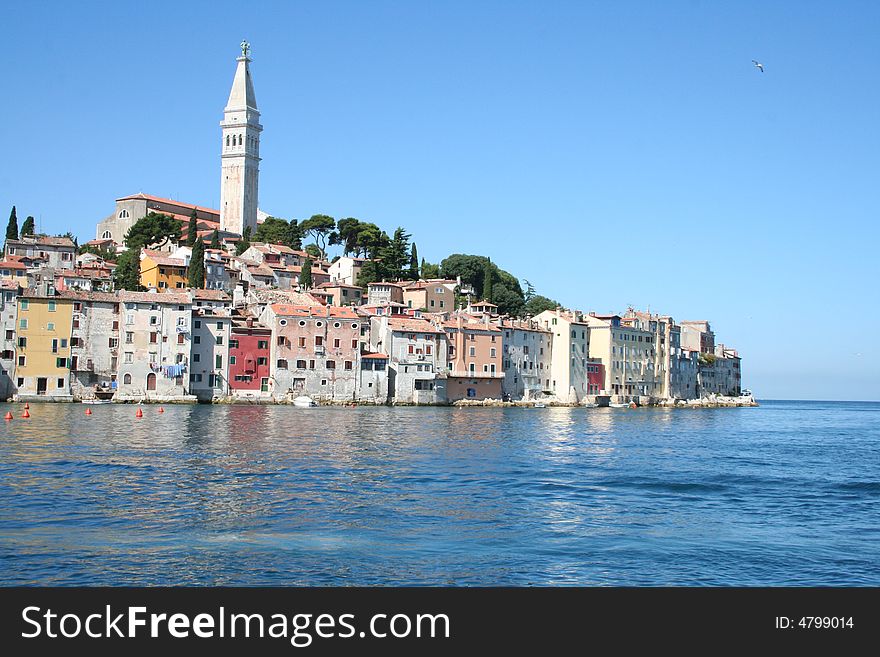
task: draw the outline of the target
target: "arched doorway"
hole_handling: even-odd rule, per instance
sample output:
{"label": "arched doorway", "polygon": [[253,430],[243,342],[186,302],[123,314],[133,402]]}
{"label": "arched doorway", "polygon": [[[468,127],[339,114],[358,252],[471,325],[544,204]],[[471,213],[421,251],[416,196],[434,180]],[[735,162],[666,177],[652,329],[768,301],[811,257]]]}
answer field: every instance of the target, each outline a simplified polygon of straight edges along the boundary
{"label": "arched doorway", "polygon": [[146,387],[148,391],[156,391],[156,386],[157,378],[155,373],[148,373],[147,378]]}

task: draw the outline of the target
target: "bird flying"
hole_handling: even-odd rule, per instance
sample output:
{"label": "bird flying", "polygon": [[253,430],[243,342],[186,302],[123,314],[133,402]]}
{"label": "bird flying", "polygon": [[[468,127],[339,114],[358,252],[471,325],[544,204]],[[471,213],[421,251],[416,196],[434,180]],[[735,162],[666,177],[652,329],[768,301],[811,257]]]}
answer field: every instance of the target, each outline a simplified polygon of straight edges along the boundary
{"label": "bird flying", "polygon": [[753,63],[755,67],[759,69],[763,74],[764,71],[764,65],[756,60],[752,60]]}

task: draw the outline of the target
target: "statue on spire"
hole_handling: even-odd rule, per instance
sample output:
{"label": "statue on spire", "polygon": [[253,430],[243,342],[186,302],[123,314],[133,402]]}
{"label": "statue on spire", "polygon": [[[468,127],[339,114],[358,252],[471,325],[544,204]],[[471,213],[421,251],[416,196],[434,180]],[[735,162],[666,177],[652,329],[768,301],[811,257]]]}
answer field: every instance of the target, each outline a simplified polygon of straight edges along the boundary
{"label": "statue on spire", "polygon": [[250,44],[245,40],[243,40],[240,45],[243,57],[248,57],[250,50]]}

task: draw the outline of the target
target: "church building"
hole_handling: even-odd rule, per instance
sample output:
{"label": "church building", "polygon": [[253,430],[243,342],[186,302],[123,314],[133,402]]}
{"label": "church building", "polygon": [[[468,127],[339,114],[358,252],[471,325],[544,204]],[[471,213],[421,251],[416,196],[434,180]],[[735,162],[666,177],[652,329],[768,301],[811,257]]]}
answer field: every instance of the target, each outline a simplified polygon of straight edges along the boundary
{"label": "church building", "polygon": [[196,212],[199,235],[204,238],[217,229],[222,240],[236,241],[247,226],[254,232],[267,215],[258,209],[259,145],[262,132],[249,65],[249,44],[243,41],[232,85],[221,124],[221,173],[220,206],[218,210],[142,193],[117,198],[115,212],[98,223],[96,230],[96,242],[112,241],[118,250],[122,247],[126,233],[139,220],[151,212],[166,214],[182,222],[184,237],[192,213]]}

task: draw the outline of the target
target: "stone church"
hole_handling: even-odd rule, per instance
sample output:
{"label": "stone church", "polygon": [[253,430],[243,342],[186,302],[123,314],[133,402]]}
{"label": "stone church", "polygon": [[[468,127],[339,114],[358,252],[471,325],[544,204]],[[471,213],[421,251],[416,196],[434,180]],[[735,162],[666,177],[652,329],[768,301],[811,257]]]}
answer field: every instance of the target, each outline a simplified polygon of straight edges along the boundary
{"label": "stone church", "polygon": [[249,67],[249,44],[242,42],[232,86],[221,123],[221,178],[220,210],[213,209],[142,193],[117,198],[115,212],[97,224],[95,243],[122,247],[125,235],[136,222],[150,212],[167,214],[183,222],[185,233],[192,211],[197,213],[199,235],[206,234],[218,228],[221,238],[236,239],[249,226],[253,232],[267,215],[258,210],[259,151],[262,128]]}

